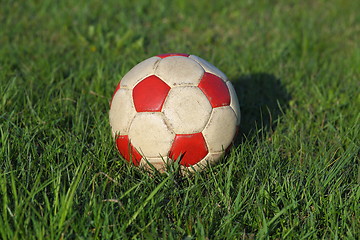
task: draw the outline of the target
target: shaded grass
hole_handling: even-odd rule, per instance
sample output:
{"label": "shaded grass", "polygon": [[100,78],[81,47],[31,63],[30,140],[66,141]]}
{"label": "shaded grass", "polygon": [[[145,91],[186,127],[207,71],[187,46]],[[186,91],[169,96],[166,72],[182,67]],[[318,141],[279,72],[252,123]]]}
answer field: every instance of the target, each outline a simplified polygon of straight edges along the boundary
{"label": "shaded grass", "polygon": [[[211,4],[205,1],[171,1],[105,2],[94,1],[24,1],[7,1],[1,4],[0,13],[0,170],[0,235],[2,239],[65,239],[89,238],[112,239],[143,238],[149,239],[170,238],[238,238],[311,238],[358,238],[360,226],[359,109],[360,104],[359,85],[360,49],[358,43],[360,35],[359,4],[355,1],[256,1],[218,1]],[[153,55],[166,52],[186,52],[198,55],[212,62],[227,74],[236,87],[242,110],[242,122],[238,144],[220,164],[189,178],[180,178],[175,173],[152,177],[124,163],[114,149],[108,122],[108,102],[119,79],[136,63]]]}

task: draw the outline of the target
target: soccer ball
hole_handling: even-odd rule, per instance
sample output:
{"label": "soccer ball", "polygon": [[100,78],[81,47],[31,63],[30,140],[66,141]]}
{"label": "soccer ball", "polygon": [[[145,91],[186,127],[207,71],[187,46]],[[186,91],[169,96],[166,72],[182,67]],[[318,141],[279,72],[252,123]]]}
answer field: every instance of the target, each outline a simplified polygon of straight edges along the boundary
{"label": "soccer ball", "polygon": [[138,64],[125,75],[117,86],[110,104],[109,119],[116,145],[123,158],[137,166],[141,166],[162,171],[166,170],[166,165],[177,160],[181,167],[190,171],[202,169],[209,164],[214,164],[231,144],[239,126],[240,120],[240,111],[239,104],[235,90],[225,74],[208,62],[194,55],[182,54],[162,54],[150,58]]}

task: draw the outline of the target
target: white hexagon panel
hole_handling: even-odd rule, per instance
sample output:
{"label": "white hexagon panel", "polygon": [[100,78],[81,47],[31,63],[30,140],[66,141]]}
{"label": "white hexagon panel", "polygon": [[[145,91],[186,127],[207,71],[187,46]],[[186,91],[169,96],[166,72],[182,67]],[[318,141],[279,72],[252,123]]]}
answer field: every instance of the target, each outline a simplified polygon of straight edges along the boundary
{"label": "white hexagon panel", "polygon": [[203,134],[208,146],[210,152],[223,152],[231,143],[236,133],[237,118],[235,113],[229,105],[224,107],[214,108],[212,114],[208,123],[203,131]]}
{"label": "white hexagon panel", "polygon": [[240,111],[240,107],[237,95],[235,90],[233,86],[230,82],[226,82],[227,86],[230,92],[231,99],[230,101],[230,105],[234,111],[237,117],[237,125],[240,125],[241,115]]}
{"label": "white hexagon panel", "polygon": [[207,98],[203,93],[198,87],[177,87],[171,89],[168,96],[166,100],[162,111],[176,134],[188,134],[200,132],[202,131],[209,119],[212,109],[211,105]]}
{"label": "white hexagon panel", "polygon": [[240,121],[240,112],[238,100],[234,89],[224,73],[208,62],[194,55],[182,54],[162,54],[148,59],[142,62],[129,71],[117,86],[110,105],[110,123],[117,147],[121,155],[128,161],[137,166],[141,166],[151,170],[150,165],[161,171],[165,171],[167,165],[178,160],[184,170],[201,170],[206,166],[217,162],[231,143],[234,137]]}
{"label": "white hexagon panel", "polygon": [[166,83],[172,87],[175,86],[197,86],[201,78],[204,73],[204,69],[195,61],[187,57],[181,56],[169,56],[159,62],[156,69],[155,73],[159,78],[163,79]]}
{"label": "white hexagon panel", "polygon": [[115,93],[112,100],[112,105],[109,112],[109,116],[110,124],[112,128],[112,133],[114,138],[116,134],[120,135],[124,135],[128,134],[128,131],[130,124],[136,113],[132,98],[132,94],[131,90],[125,89],[118,89]]}
{"label": "white hexagon panel", "polygon": [[137,113],[131,124],[129,131],[129,138],[133,146],[138,150],[140,154],[148,158],[161,157],[161,156],[166,157],[172,145],[175,135],[169,127],[165,121],[162,113],[152,112]]}

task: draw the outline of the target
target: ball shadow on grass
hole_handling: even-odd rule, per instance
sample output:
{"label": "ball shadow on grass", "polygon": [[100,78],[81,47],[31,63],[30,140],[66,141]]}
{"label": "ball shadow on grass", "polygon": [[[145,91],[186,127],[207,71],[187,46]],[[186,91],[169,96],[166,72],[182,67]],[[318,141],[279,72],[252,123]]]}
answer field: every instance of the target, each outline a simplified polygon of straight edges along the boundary
{"label": "ball shadow on grass", "polygon": [[239,99],[241,112],[241,120],[239,132],[235,141],[235,146],[262,133],[271,133],[275,130],[277,118],[284,114],[289,105],[291,97],[280,80],[271,74],[263,73],[253,73],[255,74],[243,75],[236,79],[231,79]]}

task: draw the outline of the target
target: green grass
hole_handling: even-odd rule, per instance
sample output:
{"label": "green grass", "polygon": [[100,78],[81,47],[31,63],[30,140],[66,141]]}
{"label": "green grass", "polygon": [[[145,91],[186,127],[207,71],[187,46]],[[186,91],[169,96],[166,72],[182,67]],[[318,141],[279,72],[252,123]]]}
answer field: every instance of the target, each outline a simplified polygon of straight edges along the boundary
{"label": "green grass", "polygon": [[[14,1],[1,1],[0,20],[0,239],[7,239],[240,239],[358,239],[360,235],[360,169],[359,165],[360,133],[360,2],[355,0],[313,1],[145,1],[84,1]],[[242,123],[236,146],[219,164],[192,177],[182,178],[171,172],[167,175],[152,177],[125,163],[115,150],[108,121],[109,100],[118,81],[135,64],[153,55],[168,52],[183,52],[197,55],[213,63],[226,73],[235,86],[241,103]]]}

